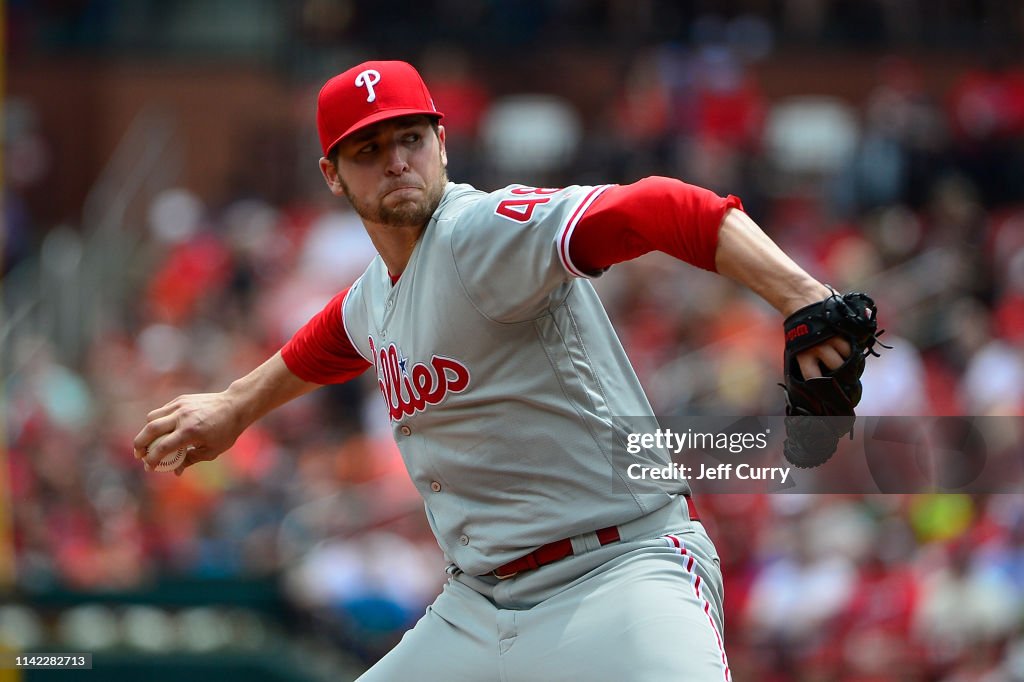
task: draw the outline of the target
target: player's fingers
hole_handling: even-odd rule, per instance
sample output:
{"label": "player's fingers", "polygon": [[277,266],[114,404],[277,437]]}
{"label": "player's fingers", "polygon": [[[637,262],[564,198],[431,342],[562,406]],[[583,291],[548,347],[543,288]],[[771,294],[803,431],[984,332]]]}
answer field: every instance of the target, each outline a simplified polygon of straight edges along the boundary
{"label": "player's fingers", "polygon": [[176,429],[169,432],[156,443],[151,445],[147,448],[142,461],[149,467],[155,467],[163,458],[176,452],[178,449],[186,447],[190,444],[188,434],[180,429]]}
{"label": "player's fingers", "polygon": [[833,347],[829,345],[823,344],[816,349],[819,360],[822,363],[830,370],[835,370],[842,366],[844,360],[842,355]]}
{"label": "player's fingers", "polygon": [[164,417],[174,412],[178,407],[178,402],[180,398],[177,398],[154,410],[147,414],[147,420],[150,421]]}
{"label": "player's fingers", "polygon": [[852,348],[849,342],[844,338],[836,336],[831,338],[829,341],[832,348],[836,350],[843,359],[848,358],[852,352]]}
{"label": "player's fingers", "polygon": [[135,437],[133,441],[133,452],[136,459],[141,459],[146,456],[148,447],[153,440],[162,435],[171,432],[174,428],[176,420],[170,416],[163,417],[150,420],[140,431]]}
{"label": "player's fingers", "polygon": [[808,351],[798,355],[797,360],[801,373],[806,380],[822,376],[821,370],[817,360],[817,357]]}

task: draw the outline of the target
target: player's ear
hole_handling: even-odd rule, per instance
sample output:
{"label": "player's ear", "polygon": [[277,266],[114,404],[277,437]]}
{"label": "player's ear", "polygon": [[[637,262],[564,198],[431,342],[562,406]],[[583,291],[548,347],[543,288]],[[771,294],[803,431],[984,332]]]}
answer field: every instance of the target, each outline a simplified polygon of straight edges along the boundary
{"label": "player's ear", "polygon": [[341,196],[345,193],[335,164],[325,157],[321,157],[319,161],[319,167],[327,185],[331,192],[336,196]]}
{"label": "player's ear", "polygon": [[446,168],[448,163],[445,143],[446,139],[446,132],[444,126],[439,124],[437,130],[437,134],[439,142],[439,146],[442,165]]}

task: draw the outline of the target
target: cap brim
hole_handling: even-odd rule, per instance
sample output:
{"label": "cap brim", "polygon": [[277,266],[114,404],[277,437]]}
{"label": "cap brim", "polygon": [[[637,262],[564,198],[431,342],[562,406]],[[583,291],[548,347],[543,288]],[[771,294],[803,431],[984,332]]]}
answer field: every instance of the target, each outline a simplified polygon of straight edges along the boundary
{"label": "cap brim", "polygon": [[327,153],[345,138],[371,125],[386,120],[406,116],[419,115],[423,115],[436,118],[439,120],[443,118],[443,113],[435,110],[415,109],[387,109],[373,114],[361,120],[352,126],[335,139],[327,148]]}

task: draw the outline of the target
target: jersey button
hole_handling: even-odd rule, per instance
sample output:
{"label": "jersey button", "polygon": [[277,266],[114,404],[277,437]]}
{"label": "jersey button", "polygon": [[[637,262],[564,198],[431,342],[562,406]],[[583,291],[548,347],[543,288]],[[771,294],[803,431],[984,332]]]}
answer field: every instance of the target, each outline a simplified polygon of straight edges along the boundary
{"label": "jersey button", "polygon": [[409,436],[412,432],[411,428],[406,425],[403,425],[400,429],[401,434],[405,436]]}
{"label": "jersey button", "polygon": [[386,307],[389,308],[393,307],[393,300],[388,300],[386,304]]}
{"label": "jersey button", "polygon": [[460,544],[465,545],[463,546],[468,545],[470,541],[469,537],[465,535],[460,535],[459,540]]}
{"label": "jersey button", "polygon": [[441,484],[437,481],[433,481],[430,486],[432,491],[436,493],[436,492],[440,492],[441,488]]}

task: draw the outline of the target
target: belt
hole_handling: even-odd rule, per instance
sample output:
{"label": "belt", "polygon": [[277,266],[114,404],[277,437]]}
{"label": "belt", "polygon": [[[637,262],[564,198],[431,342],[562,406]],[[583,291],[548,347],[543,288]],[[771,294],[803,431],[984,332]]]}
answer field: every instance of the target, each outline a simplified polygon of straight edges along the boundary
{"label": "belt", "polygon": [[[570,538],[565,538],[542,546],[532,552],[499,567],[492,572],[495,577],[501,580],[513,577],[519,573],[533,570],[545,565],[553,563],[573,555],[572,543]],[[594,531],[599,543],[602,547],[621,540],[618,526],[611,526]],[[691,521],[699,521],[700,517],[691,497],[685,496],[689,516]]]}

